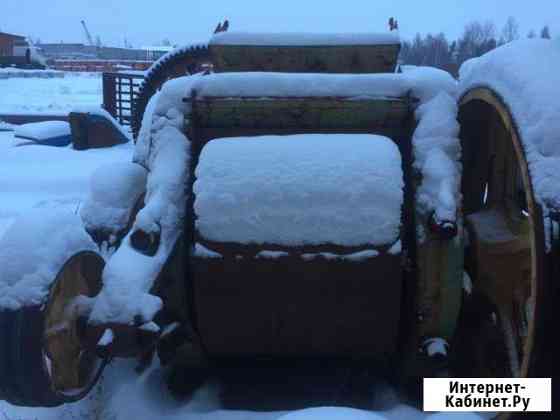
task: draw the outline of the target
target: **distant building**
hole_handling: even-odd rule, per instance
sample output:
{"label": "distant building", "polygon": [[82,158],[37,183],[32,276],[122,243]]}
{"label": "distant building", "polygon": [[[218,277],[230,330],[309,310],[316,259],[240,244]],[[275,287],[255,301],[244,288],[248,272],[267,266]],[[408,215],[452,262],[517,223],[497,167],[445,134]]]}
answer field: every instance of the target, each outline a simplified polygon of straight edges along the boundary
{"label": "distant building", "polygon": [[175,48],[171,46],[146,46],[141,48],[143,49],[141,50],[145,51],[147,60],[152,60],[154,61],[158,59],[165,54],[173,50]]}
{"label": "distant building", "polygon": [[85,45],[80,43],[43,43],[38,45],[44,55],[48,59],[96,59],[98,56],[98,47]]}
{"label": "distant building", "polygon": [[109,72],[130,70],[128,71],[146,70],[156,60],[174,48],[165,46],[149,47],[138,49],[87,45],[79,43],[61,43],[43,43],[37,45],[42,55],[46,58],[49,65],[54,69],[68,71],[104,71]]}
{"label": "distant building", "polygon": [[174,47],[148,47],[140,49],[99,46],[93,46],[76,43],[44,43],[38,45],[43,53],[48,59],[61,60],[75,60],[92,59],[115,60],[141,60],[154,61]]}
{"label": "distant building", "polygon": [[24,36],[0,32],[0,56],[6,57],[7,56],[15,56],[17,47],[29,46]]}

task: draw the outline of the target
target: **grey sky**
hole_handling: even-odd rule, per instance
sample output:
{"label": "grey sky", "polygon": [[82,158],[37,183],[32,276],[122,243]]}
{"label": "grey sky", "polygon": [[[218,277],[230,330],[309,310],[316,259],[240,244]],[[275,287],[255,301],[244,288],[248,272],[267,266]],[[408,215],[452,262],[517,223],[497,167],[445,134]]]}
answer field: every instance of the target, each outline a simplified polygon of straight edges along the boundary
{"label": "grey sky", "polygon": [[401,37],[411,38],[417,32],[445,32],[451,39],[459,36],[465,23],[474,20],[493,20],[500,30],[508,16],[514,16],[520,23],[522,37],[532,28],[538,32],[546,23],[550,26],[553,36],[560,35],[560,0],[407,0],[342,0],[332,1],[322,0],[98,0],[2,0],[0,10],[0,30],[40,38],[44,42],[86,42],[79,20],[85,19],[93,36],[99,36],[105,45],[122,46],[125,37],[136,47],[155,44],[165,38],[179,44],[206,40],[219,20],[227,17],[230,21],[230,30],[255,31],[360,32],[385,30],[388,18],[393,15],[399,20]]}

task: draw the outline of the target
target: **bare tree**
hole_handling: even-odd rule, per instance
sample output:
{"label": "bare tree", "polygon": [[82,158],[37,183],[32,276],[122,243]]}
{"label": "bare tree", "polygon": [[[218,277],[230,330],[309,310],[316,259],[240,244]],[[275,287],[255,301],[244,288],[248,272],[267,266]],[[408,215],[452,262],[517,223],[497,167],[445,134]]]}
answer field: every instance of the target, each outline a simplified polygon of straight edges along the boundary
{"label": "bare tree", "polygon": [[493,49],[497,46],[495,25],[491,21],[482,22],[474,21],[465,26],[463,33],[459,39],[455,41],[449,42],[444,34],[440,33],[436,35],[428,34],[425,36],[418,34],[410,41],[403,41],[399,61],[400,63],[405,64],[429,66],[433,66],[447,71],[454,75],[457,75],[458,69],[462,63],[471,58],[480,56]]}
{"label": "bare tree", "polygon": [[421,35],[417,33],[412,42],[407,44],[403,51],[402,59],[405,64],[420,65],[424,62],[423,58],[425,53],[425,46],[424,41]]}
{"label": "bare tree", "polygon": [[466,25],[462,37],[458,40],[456,57],[458,66],[470,58],[477,57],[487,52],[496,47],[496,29],[494,24],[488,21],[484,23],[474,21]]}
{"label": "bare tree", "polygon": [[551,39],[550,29],[549,29],[548,25],[546,25],[542,28],[541,33],[541,38],[547,39]]}
{"label": "bare tree", "polygon": [[500,44],[505,44],[513,41],[519,39],[519,25],[515,18],[510,16],[506,22],[503,28],[501,33]]}

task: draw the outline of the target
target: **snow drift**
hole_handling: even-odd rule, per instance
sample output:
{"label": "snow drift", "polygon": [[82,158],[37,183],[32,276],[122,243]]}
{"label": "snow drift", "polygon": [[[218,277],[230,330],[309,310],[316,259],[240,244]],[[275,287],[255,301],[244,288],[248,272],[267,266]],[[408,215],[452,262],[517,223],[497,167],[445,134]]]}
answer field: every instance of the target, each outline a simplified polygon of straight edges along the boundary
{"label": "snow drift", "polygon": [[38,208],[28,211],[15,221],[0,240],[0,309],[17,310],[23,306],[44,304],[53,280],[66,261],[77,252],[96,250],[96,246],[85,231],[79,217],[75,213],[59,209]]}

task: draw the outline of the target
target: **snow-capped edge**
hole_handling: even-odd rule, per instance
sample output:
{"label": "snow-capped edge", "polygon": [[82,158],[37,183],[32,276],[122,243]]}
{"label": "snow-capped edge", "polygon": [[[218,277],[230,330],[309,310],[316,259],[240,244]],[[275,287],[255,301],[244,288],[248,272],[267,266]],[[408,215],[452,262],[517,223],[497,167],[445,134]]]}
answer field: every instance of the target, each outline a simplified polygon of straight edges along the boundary
{"label": "snow-capped edge", "polygon": [[400,37],[397,31],[389,32],[367,33],[299,33],[295,32],[277,33],[255,33],[230,31],[214,34],[208,45],[231,45],[254,46],[341,46],[364,45],[396,45],[400,44]]}

